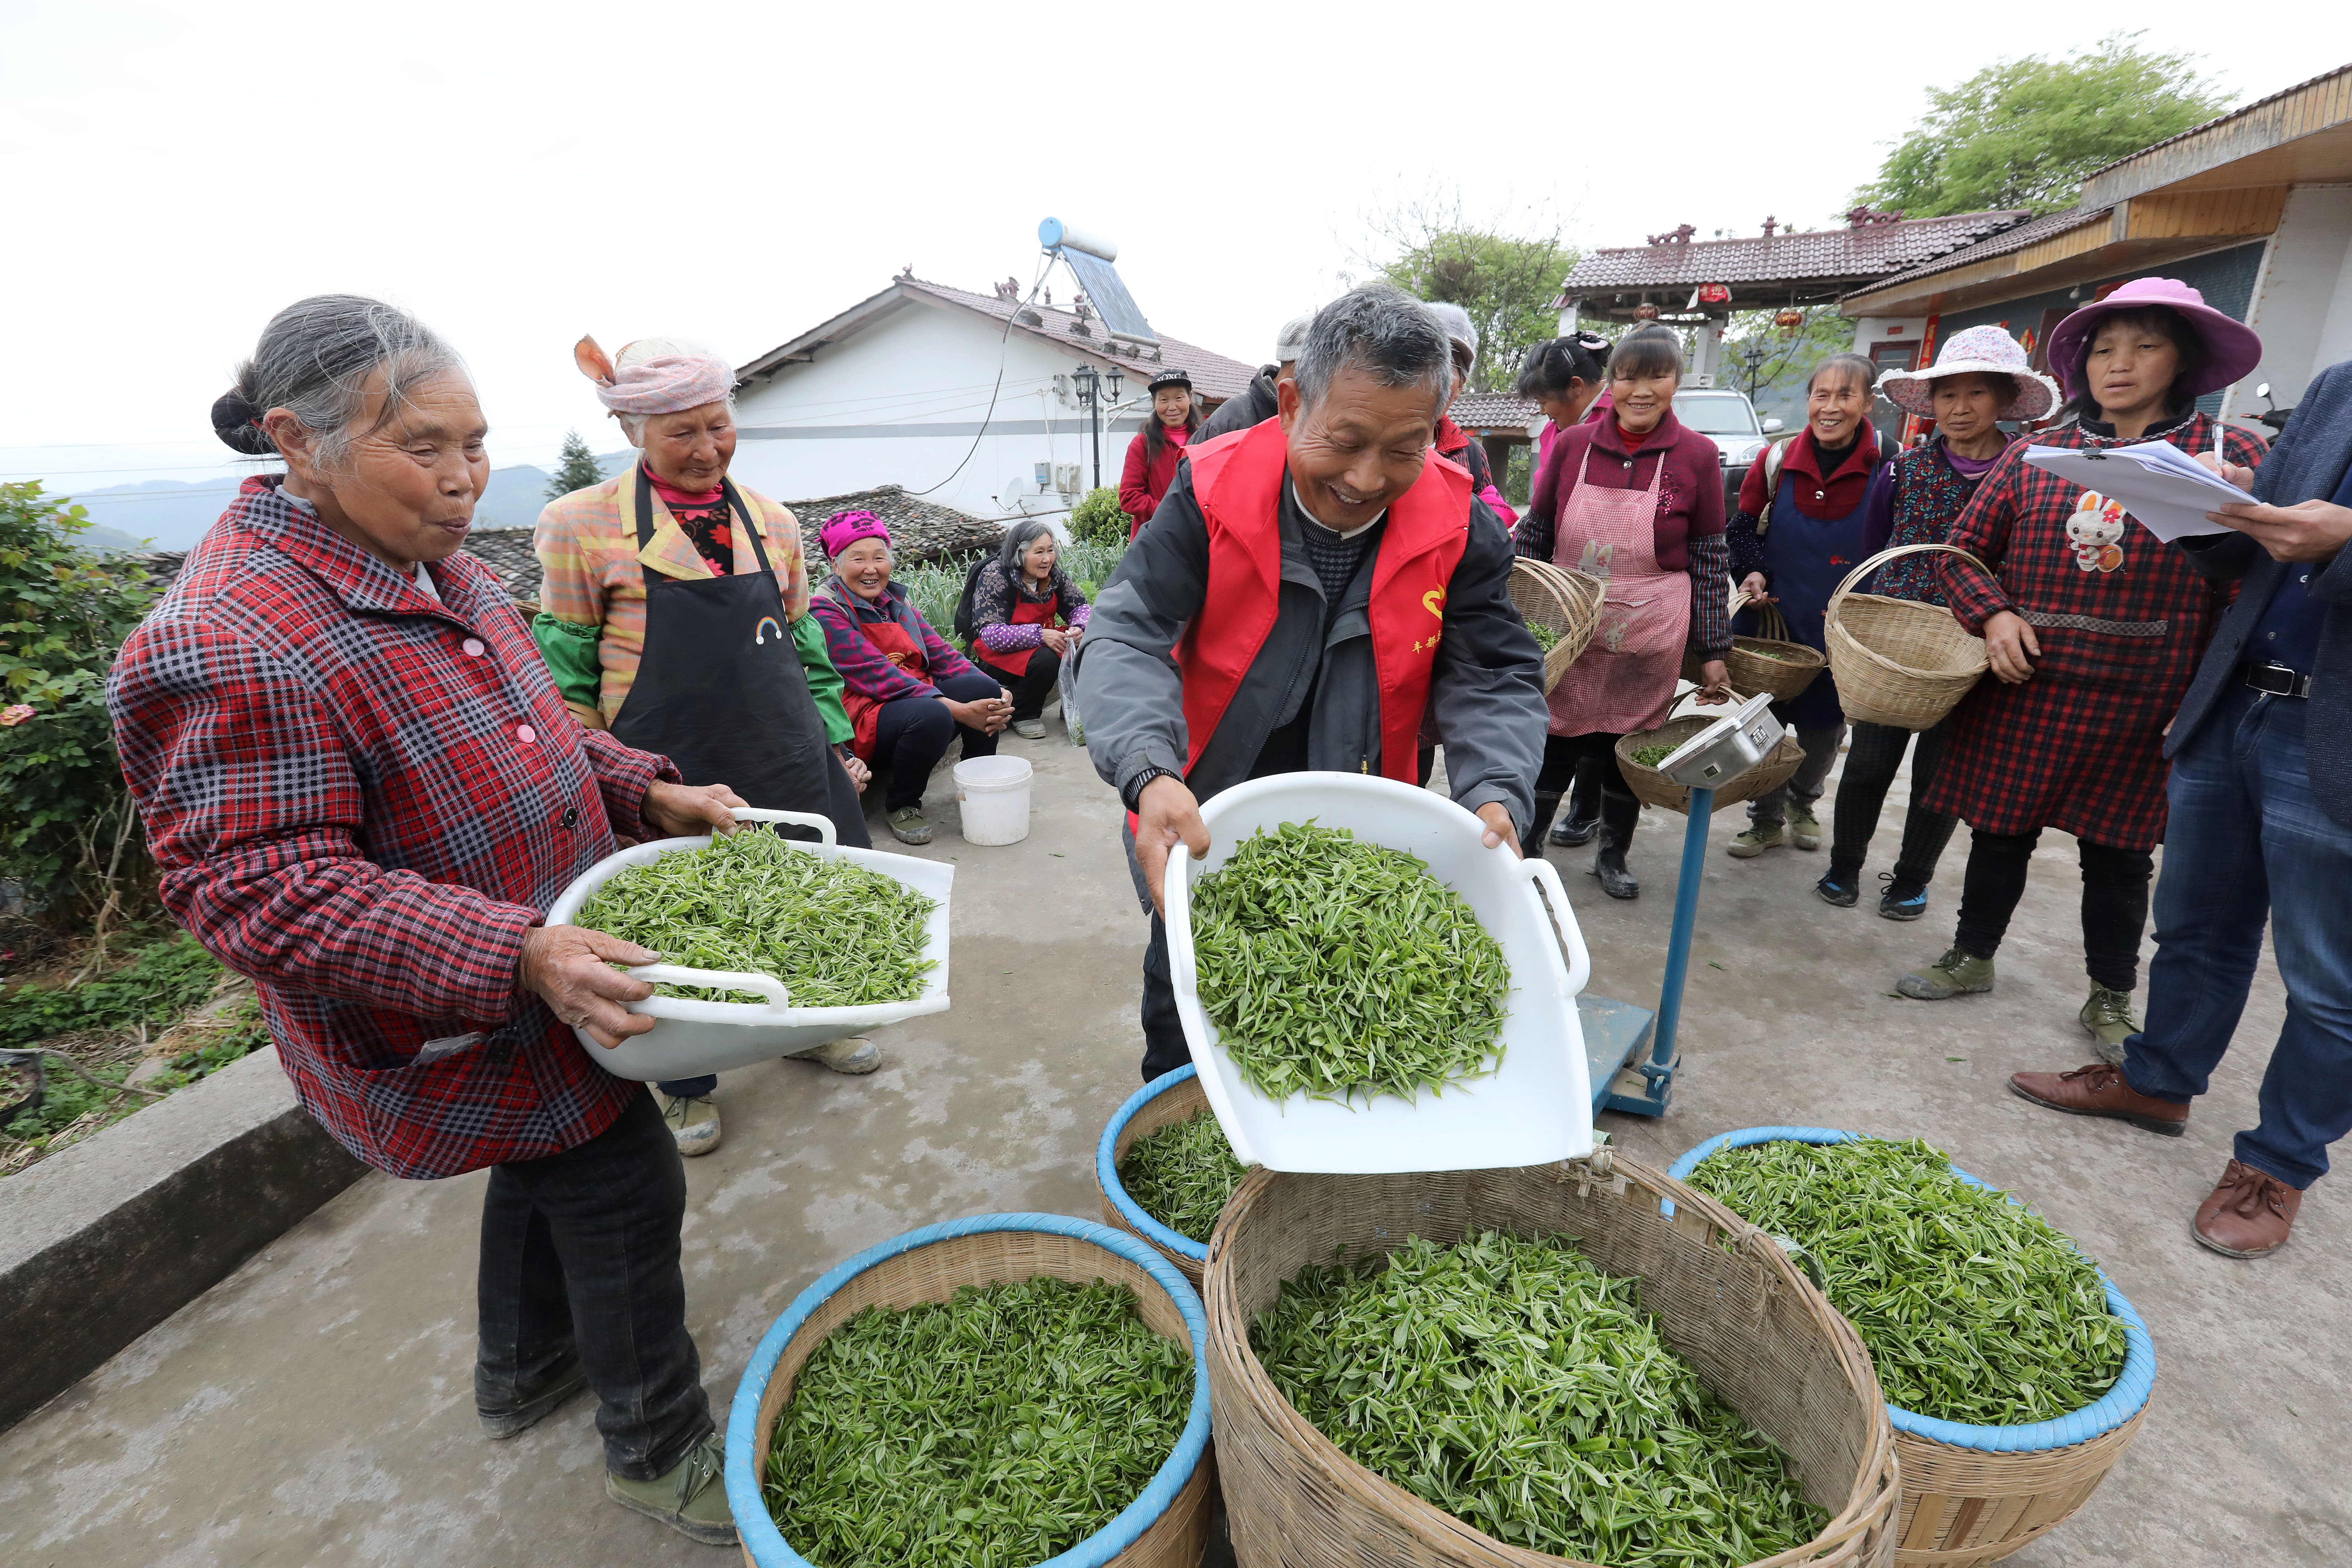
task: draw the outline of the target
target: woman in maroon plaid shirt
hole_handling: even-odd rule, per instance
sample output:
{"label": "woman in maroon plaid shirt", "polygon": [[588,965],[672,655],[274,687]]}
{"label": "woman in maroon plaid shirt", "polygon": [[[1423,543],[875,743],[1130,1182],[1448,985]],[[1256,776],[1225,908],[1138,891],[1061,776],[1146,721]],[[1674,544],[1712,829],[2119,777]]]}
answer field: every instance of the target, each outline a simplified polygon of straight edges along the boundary
{"label": "woman in maroon plaid shirt", "polygon": [[1944,759],[1921,805],[1967,820],[1974,833],[1953,945],[1935,964],[1900,978],[1901,994],[1930,1001],[1993,988],[1993,957],[2025,886],[2029,858],[2044,826],[2076,837],[2084,884],[2082,915],[2090,993],[2077,1017],[2103,1051],[2116,1050],[2138,1026],[2129,1016],[2154,860],[2166,819],[2164,732],[2188,688],[2223,605],[2222,595],[2178,552],[2127,519],[2118,505],[2021,460],[2028,446],[2098,449],[2160,439],[2199,456],[2226,439],[2228,461],[2251,468],[2262,459],[2261,443],[2197,413],[2193,400],[2249,373],[2261,355],[2256,335],[2173,280],[2142,279],[2070,315],[2051,333],[2050,362],[2069,393],[2073,424],[2011,447],[1982,481],[1949,539],[1990,570],[1947,554],[1937,559],[1947,600],[1964,626],[1985,638],[1994,679],[1980,682],[1952,714]]}
{"label": "woman in maroon plaid shirt", "polygon": [[282,1065],[306,1108],[354,1155],[396,1176],[431,1178],[490,1167],[482,1224],[476,1403],[488,1436],[512,1436],[588,1386],[600,1397],[609,1496],[708,1543],[736,1540],[719,1476],[721,1455],[685,1318],[679,1239],[685,1186],[676,1145],[642,1085],[607,1075],[583,1050],[573,1025],[609,1046],[654,1024],[624,1005],[653,993],[605,962],[647,963],[658,955],[590,930],[541,923],[552,899],[617,841],[732,826],[730,789],[684,786],[671,764],[575,721],[498,579],[461,549],[488,471],[480,407],[457,355],[413,317],[371,300],[333,295],[300,301],[275,317],[213,422],[238,452],[285,458],[287,473],[251,479],[121,653],[109,685],[118,745],[173,913],[226,965],[254,979]]}

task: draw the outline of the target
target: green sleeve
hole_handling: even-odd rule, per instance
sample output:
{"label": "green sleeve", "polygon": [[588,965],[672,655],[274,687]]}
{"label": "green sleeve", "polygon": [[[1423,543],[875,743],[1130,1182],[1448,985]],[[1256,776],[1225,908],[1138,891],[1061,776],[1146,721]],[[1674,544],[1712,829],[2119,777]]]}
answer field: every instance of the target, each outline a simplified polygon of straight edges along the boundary
{"label": "green sleeve", "polygon": [[791,627],[811,696],[825,727],[828,742],[835,746],[850,742],[855,732],[843,704],[844,681],[830,659],[824,630],[813,614],[803,614]]}
{"label": "green sleeve", "polygon": [[563,700],[593,710],[599,703],[602,672],[598,650],[601,638],[600,626],[563,621],[544,611],[535,616],[530,630]]}

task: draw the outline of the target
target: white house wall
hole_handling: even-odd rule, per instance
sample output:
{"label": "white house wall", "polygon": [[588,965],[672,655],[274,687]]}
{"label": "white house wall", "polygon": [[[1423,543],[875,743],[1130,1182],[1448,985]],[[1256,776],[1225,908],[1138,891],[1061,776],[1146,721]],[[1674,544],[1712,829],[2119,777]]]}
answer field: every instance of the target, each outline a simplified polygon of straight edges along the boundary
{"label": "white house wall", "polygon": [[2263,355],[2254,371],[2233,385],[2225,405],[2231,414],[2250,418],[2265,407],[2253,388],[2267,382],[2277,407],[2294,405],[2317,370],[2352,354],[2352,295],[2347,295],[2352,265],[2352,185],[2304,185],[2290,190],[2278,227],[2266,245],[2247,321],[2263,341]]}
{"label": "white house wall", "polygon": [[[962,311],[914,303],[739,395],[740,443],[732,471],[755,489],[781,499],[836,494],[893,483],[975,515],[992,518],[1014,510],[1059,511],[1067,502],[1054,491],[1040,494],[1033,474],[1036,462],[1080,463],[1082,491],[1095,478],[1087,416],[1075,402],[1055,397],[1053,378],[1074,371],[1076,357],[1017,331],[1003,339],[998,329]],[[1103,433],[1102,482],[1114,486],[1142,404],[1136,402]],[[1131,373],[1122,386],[1122,399],[1139,399],[1142,384]],[[1002,365],[992,416],[989,400]]]}

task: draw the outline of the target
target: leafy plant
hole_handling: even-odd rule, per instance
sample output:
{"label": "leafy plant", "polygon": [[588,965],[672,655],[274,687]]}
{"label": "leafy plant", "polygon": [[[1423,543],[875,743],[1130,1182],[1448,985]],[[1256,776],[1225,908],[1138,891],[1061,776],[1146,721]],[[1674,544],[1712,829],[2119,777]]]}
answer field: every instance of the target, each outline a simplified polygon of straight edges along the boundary
{"label": "leafy plant", "polygon": [[1086,1287],[1045,1277],[957,1290],[950,1301],[893,1310],[869,1306],[832,1331],[809,1359],[779,1420],[764,1478],[763,1499],[787,1543],[819,1568],[887,1563],[907,1568],[1009,1568],[1057,1557],[1102,1528],[1141,1492],[1172,1451],[1189,1416],[1194,1373],[1189,1346],[1159,1335],[1141,1320],[1129,1288],[1098,1281]]}
{"label": "leafy plant", "polygon": [[1454,303],[1464,308],[1482,337],[1471,380],[1473,391],[1509,390],[1529,346],[1558,334],[1558,319],[1551,303],[1580,253],[1561,242],[1556,222],[1548,232],[1507,233],[1505,218],[1481,224],[1465,216],[1458,192],[1416,198],[1366,219],[1378,250],[1366,258],[1383,279],[1427,301]]}
{"label": "leafy plant", "polygon": [[158,596],[142,568],[100,556],[78,539],[91,525],[84,509],[46,497],[39,483],[0,484],[0,878],[19,883],[31,913],[59,929],[98,924],[93,965],[102,955],[109,924],[152,903],[152,874],[117,758],[105,695],[105,679],[121,643]]}
{"label": "leafy plant", "polygon": [[1516,1546],[1619,1568],[1729,1568],[1802,1545],[1827,1519],[1803,1497],[1780,1451],[1706,1389],[1691,1367],[1671,1352],[1639,1300],[1639,1280],[1603,1275],[1565,1238],[1545,1242],[1486,1232],[1444,1247],[1417,1237],[1366,1270],[1340,1265],[1305,1267],[1252,1326],[1251,1345],[1285,1398],[1351,1458],[1486,1534]]}
{"label": "leafy plant", "polygon": [[121,968],[72,985],[26,986],[8,994],[0,1014],[0,1048],[20,1047],[81,1031],[164,1027],[214,994],[226,971],[192,936],[181,933],[141,949]]}
{"label": "leafy plant", "polygon": [[1118,1166],[1118,1180],[1129,1197],[1160,1223],[1193,1240],[1206,1243],[1226,1203],[1246,1173],[1214,1117],[1204,1110],[1192,1118],[1156,1130],[1136,1140]]}
{"label": "leafy plant", "polygon": [[2073,206],[2085,175],[2210,119],[2227,107],[2231,96],[2200,76],[2193,55],[2147,50],[2138,32],[2118,32],[2061,60],[2034,56],[1989,66],[1956,87],[1929,90],[1930,110],[1885,159],[1877,178],[1853,193],[1856,203],[1917,217],[2018,207],[2042,214]]}
{"label": "leafy plant", "polygon": [[892,581],[905,587],[911,603],[923,618],[943,638],[952,642],[954,616],[967,574],[982,552],[971,552],[920,565],[893,569]]}
{"label": "leafy plant", "polygon": [[1890,1403],[1918,1414],[1969,1424],[2011,1425],[2052,1419],[2096,1401],[2119,1377],[2126,1349],[2124,1326],[2109,1310],[2097,1270],[2065,1236],[2000,1192],[1973,1185],[1952,1173],[1946,1155],[1921,1141],[1863,1140],[1822,1145],[1787,1141],[1718,1150],[1696,1165],[1690,1182],[1765,1231],[1790,1238],[1817,1265],[1824,1294],[1853,1324],[1868,1349]]}
{"label": "leafy plant", "polygon": [[1094,489],[1079,501],[1070,514],[1069,525],[1074,542],[1124,545],[1132,532],[1132,520],[1119,506],[1117,490],[1107,486]]}

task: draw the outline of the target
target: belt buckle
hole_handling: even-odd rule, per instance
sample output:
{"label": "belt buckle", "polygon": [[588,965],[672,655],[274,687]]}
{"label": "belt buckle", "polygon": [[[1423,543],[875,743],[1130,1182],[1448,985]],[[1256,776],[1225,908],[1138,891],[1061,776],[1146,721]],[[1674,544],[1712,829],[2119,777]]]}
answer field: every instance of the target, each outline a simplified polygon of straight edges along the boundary
{"label": "belt buckle", "polygon": [[2248,666],[2245,674],[2245,683],[2252,689],[2270,694],[2291,697],[2303,697],[2307,694],[2308,678],[2284,665],[2271,662],[2257,666]]}

